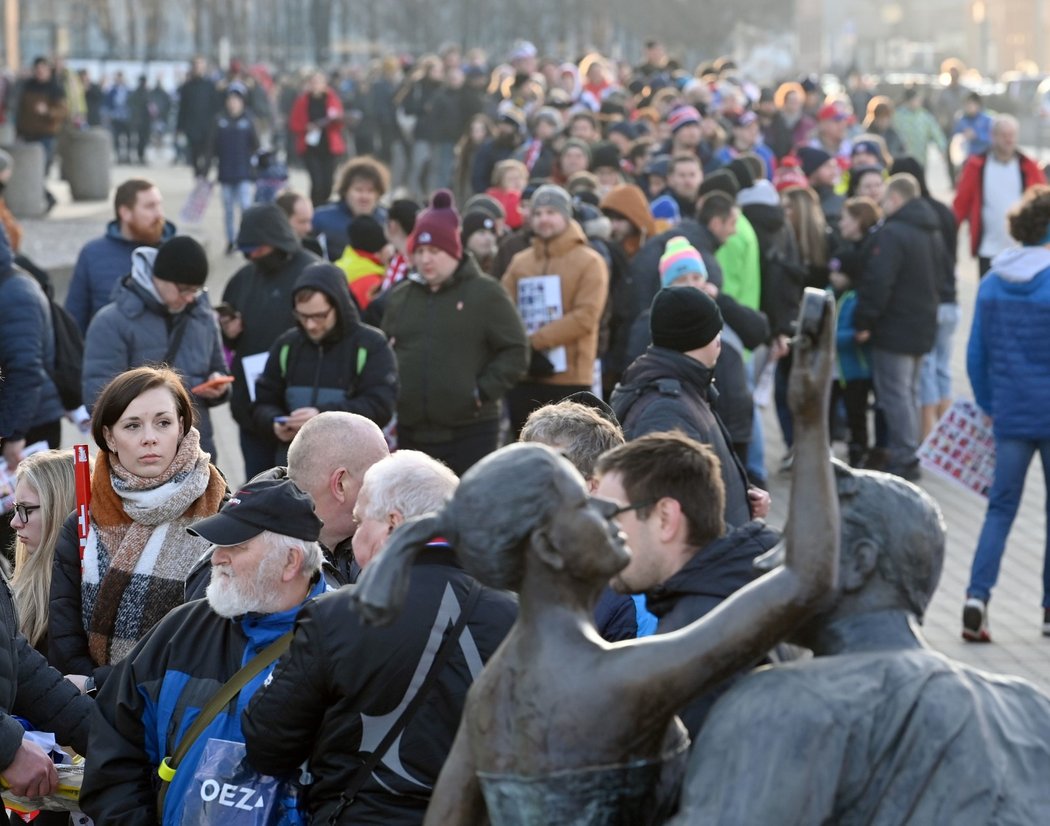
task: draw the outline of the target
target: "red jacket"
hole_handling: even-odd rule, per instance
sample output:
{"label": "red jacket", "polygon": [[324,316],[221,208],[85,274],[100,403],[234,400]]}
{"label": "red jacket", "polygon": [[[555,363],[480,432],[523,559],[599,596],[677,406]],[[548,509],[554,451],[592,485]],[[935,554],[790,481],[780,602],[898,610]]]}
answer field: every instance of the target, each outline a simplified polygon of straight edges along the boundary
{"label": "red jacket", "polygon": [[[343,134],[344,125],[343,118],[343,106],[337,95],[331,89],[327,89],[326,111],[329,122],[323,131],[330,153],[336,157],[346,153],[346,144]],[[308,109],[309,91],[297,97],[289,116],[288,128],[295,136],[297,153],[302,156],[307,149],[306,136],[309,122]]]}
{"label": "red jacket", "polygon": [[[963,221],[969,221],[970,227],[971,251],[973,256],[977,257],[983,231],[981,217],[983,201],[983,182],[987,153],[983,153],[969,158],[964,167],[958,183],[953,209],[957,224],[961,225]],[[1033,185],[1046,183],[1045,177],[1039,166],[1024,154],[1017,152],[1022,181],[1022,191],[1026,190]]]}

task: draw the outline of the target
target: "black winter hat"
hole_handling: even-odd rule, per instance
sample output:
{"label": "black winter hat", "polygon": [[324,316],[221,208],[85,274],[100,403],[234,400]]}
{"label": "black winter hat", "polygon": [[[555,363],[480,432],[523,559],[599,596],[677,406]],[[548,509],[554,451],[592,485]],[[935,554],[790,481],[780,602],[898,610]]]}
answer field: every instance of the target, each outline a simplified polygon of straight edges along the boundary
{"label": "black winter hat", "polygon": [[160,280],[188,285],[203,286],[207,280],[209,269],[207,256],[202,246],[190,236],[174,236],[161,245],[157,252],[153,267],[153,275]]}
{"label": "black winter hat", "polygon": [[821,167],[833,158],[831,155],[823,149],[815,147],[804,146],[796,150],[796,154],[798,158],[804,174],[808,177],[812,175]]}
{"label": "black winter hat", "polygon": [[468,212],[463,218],[461,233],[461,241],[465,248],[470,237],[477,232],[487,229],[495,234],[497,230],[496,224],[492,217],[486,213],[481,211]]}
{"label": "black winter hat", "polygon": [[595,144],[592,148],[590,164],[590,169],[593,171],[603,167],[610,167],[618,170],[620,167],[620,152],[618,147],[612,142],[605,141]]}
{"label": "black winter hat", "polygon": [[380,224],[371,215],[362,215],[356,217],[349,223],[347,231],[349,244],[353,249],[373,254],[379,253],[387,243],[384,231]]}
{"label": "black winter hat", "polygon": [[683,353],[703,347],[713,341],[723,327],[722,315],[715,301],[706,293],[693,287],[668,287],[660,290],[654,298],[650,313],[650,329],[654,345]]}
{"label": "black winter hat", "polygon": [[244,543],[267,530],[306,541],[317,541],[323,522],[315,515],[313,499],[288,479],[264,479],[250,482],[237,491],[217,514],[197,522],[186,529],[190,534],[198,536],[216,546],[230,546]]}
{"label": "black winter hat", "polygon": [[726,165],[726,169],[734,175],[738,183],[741,190],[748,189],[754,186],[755,181],[747,162],[742,158],[735,158]]}
{"label": "black winter hat", "polygon": [[731,198],[735,199],[740,189],[740,184],[733,172],[726,168],[722,168],[715,171],[706,177],[701,186],[699,192],[701,197],[711,192],[720,191],[728,194]]}

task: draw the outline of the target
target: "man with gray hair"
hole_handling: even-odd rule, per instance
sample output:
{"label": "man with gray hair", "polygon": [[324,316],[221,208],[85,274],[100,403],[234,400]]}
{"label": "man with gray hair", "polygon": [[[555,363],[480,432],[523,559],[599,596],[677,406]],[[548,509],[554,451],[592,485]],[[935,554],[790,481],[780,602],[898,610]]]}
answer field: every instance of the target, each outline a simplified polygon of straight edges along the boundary
{"label": "man with gray hair", "polygon": [[[89,744],[93,760],[85,772],[80,805],[98,823],[160,823],[173,826],[189,820],[188,807],[207,802],[209,783],[222,787],[230,778],[210,775],[204,752],[219,748],[242,752],[241,712],[270,673],[278,655],[268,647],[290,631],[303,604],[329,590],[320,574],[322,555],[318,542],[321,526],[310,497],[288,479],[252,481],[236,492],[218,514],[195,523],[188,531],[212,543],[212,575],[205,599],[186,603],[171,611],[117,667],[100,692]],[[215,715],[185,753],[170,780],[159,812],[156,773],[169,764],[188,727],[218,690],[242,668],[264,652],[269,660],[241,689],[235,702]]]}
{"label": "man with gray hair", "polygon": [[[467,691],[516,620],[517,602],[511,594],[483,587],[458,565],[449,538],[431,541],[411,566],[406,609],[389,627],[370,626],[349,606],[353,588],[342,588],[308,604],[296,624],[296,634],[272,681],[256,694],[242,721],[250,763],[260,771],[282,777],[308,758],[314,780],[307,802],[314,823],[379,823],[397,826],[422,823],[432,788],[454,741]],[[365,475],[354,512],[359,523],[352,543],[361,565],[368,565],[394,529],[412,530],[411,520],[435,511],[454,493],[459,481],[446,466],[421,452],[402,450],[372,466]]]}
{"label": "man with gray hair", "polygon": [[382,548],[390,534],[407,519],[437,511],[453,494],[459,481],[455,474],[444,464],[419,451],[401,450],[375,464],[365,473],[353,512],[353,517],[356,528],[352,538],[353,555],[360,568],[365,568]]}
{"label": "man with gray hair", "polygon": [[1020,200],[1023,193],[1031,186],[1046,182],[1043,171],[1035,161],[1018,150],[1019,125],[1017,119],[1009,115],[999,115],[993,121],[991,133],[991,146],[987,151],[971,156],[965,163],[959,180],[953,207],[956,221],[960,226],[965,220],[969,222],[972,255],[978,258],[980,277],[984,276],[989,270],[992,258],[1014,244],[1007,230],[1007,212]]}

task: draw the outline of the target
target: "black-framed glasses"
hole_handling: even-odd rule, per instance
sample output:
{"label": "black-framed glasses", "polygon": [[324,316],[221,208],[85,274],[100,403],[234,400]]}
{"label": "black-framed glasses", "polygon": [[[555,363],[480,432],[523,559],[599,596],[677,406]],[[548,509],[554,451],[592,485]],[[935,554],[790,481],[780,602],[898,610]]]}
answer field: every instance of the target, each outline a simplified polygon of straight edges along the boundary
{"label": "black-framed glasses", "polygon": [[15,503],[14,509],[20,521],[24,523],[28,522],[29,514],[41,508],[41,505],[28,505],[21,503]]}
{"label": "black-framed glasses", "polygon": [[[605,514],[606,518],[613,519],[627,512],[645,510],[652,507],[659,501],[660,497],[655,497],[636,503],[631,503],[611,509],[606,509]],[[607,505],[611,505],[615,504],[606,500]]]}
{"label": "black-framed glasses", "polygon": [[334,310],[334,307],[329,307],[325,312],[307,314],[297,311],[293,311],[293,314],[298,321],[302,323],[317,322],[324,322]]}

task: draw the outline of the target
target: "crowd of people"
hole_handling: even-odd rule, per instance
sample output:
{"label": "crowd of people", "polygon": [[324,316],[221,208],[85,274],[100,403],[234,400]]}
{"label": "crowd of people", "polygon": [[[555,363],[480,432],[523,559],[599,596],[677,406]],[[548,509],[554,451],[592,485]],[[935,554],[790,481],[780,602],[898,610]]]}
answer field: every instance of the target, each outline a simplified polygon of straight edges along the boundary
{"label": "crowd of people", "polygon": [[[831,95],[810,77],[759,89],[725,59],[685,71],[654,41],[637,67],[592,54],[575,63],[545,58],[523,41],[495,68],[481,51],[448,47],[409,63],[386,57],[367,70],[299,73],[275,79],[235,62],[217,78],[199,58],[163,110],[195,178],[216,174],[223,191],[226,252],[245,259],[212,305],[207,252],[166,218],[163,193],[146,177],[127,178],[115,189],[112,222],[78,256],[64,308],[53,303],[48,276],[20,253],[21,227],[0,209],[0,426],[3,460],[17,479],[13,500],[14,572],[0,610],[12,633],[12,670],[34,669],[36,700],[3,706],[89,755],[80,804],[98,822],[218,822],[227,797],[206,788],[267,789],[277,823],[421,823],[434,790],[430,823],[476,823],[484,805],[494,823],[513,823],[523,775],[550,778],[569,766],[559,756],[516,774],[522,742],[538,736],[534,717],[484,718],[523,691],[571,721],[620,719],[600,703],[558,705],[548,684],[567,661],[589,662],[660,730],[627,755],[606,744],[587,751],[591,766],[637,758],[617,807],[659,823],[676,805],[628,791],[663,764],[685,769],[687,737],[669,722],[677,713],[695,740],[716,701],[760,659],[779,660],[778,630],[834,581],[835,479],[853,496],[852,470],[827,468],[828,444],[843,443],[849,466],[919,481],[918,445],[952,403],[958,226],[966,222],[982,278],[967,362],[977,404],[992,417],[999,462],[963,608],[963,637],[989,642],[988,603],[1032,455],[1050,450],[1036,398],[1050,383],[1050,358],[1041,340],[1050,299],[1050,189],[1039,166],[1019,150],[1017,120],[987,113],[957,75],[935,94],[909,87],[898,101],[871,92],[857,75]],[[58,132],[89,98],[84,123],[109,125],[119,161],[129,156],[135,96],[116,78],[105,90],[41,61],[12,94],[16,131],[51,152]],[[761,574],[752,562],[786,538],[791,574],[744,593],[770,595],[763,623],[701,619]],[[0,733],[0,774],[16,792],[36,796],[55,787],[49,756],[5,727]],[[77,421],[96,443],[89,522],[78,535],[71,452],[59,449],[63,415]],[[390,627],[374,627],[353,611],[358,577],[368,571],[407,606]],[[770,465],[814,484],[792,501],[786,537],[767,526]],[[819,289],[835,325],[810,342],[797,326],[805,288]],[[895,609],[921,618],[940,568],[935,572],[920,583],[890,582]],[[932,148],[940,149],[958,188],[951,206],[931,196],[924,171]],[[76,405],[63,395],[55,352],[71,341],[82,349]],[[682,629],[719,663],[636,641]],[[777,462],[766,455],[761,407],[769,399],[789,452]],[[248,481],[233,492],[215,466],[218,452],[240,449]],[[208,410],[229,402],[240,444],[217,444]],[[628,678],[635,659],[669,685],[660,705]],[[280,154],[309,173],[310,192],[288,188]],[[938,515],[920,498],[927,530],[922,553],[936,558]],[[566,629],[553,649],[539,624],[554,613]],[[959,134],[968,160],[956,171],[944,149]],[[1050,562],[1044,574],[1043,633],[1050,635]],[[630,639],[622,660],[596,652]],[[711,642],[715,626],[741,649]],[[922,496],[894,480],[898,497]],[[41,440],[52,450],[22,456]]]}

